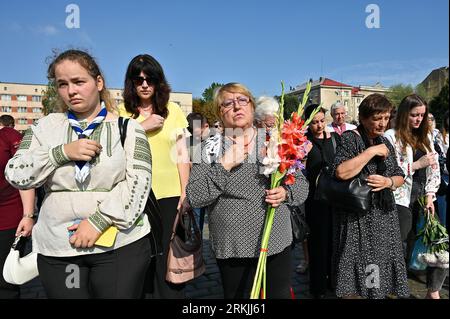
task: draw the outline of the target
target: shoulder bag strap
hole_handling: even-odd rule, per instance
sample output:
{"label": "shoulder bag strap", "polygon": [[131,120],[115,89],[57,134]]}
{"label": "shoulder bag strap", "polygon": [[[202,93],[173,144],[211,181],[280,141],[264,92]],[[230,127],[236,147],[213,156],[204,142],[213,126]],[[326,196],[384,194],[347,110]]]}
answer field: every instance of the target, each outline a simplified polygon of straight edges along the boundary
{"label": "shoulder bag strap", "polygon": [[333,147],[334,154],[336,154],[336,150],[337,146],[336,140],[335,133],[332,132],[330,133]]}
{"label": "shoulder bag strap", "polygon": [[124,145],[127,133],[127,127],[129,119],[129,118],[124,119],[123,117],[119,117],[118,121],[120,137],[121,141],[122,148]]}

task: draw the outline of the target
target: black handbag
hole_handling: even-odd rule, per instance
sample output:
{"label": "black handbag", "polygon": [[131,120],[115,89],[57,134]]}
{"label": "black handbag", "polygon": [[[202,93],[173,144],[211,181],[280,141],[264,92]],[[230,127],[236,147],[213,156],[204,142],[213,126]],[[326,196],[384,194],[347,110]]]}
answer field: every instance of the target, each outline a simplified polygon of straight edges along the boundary
{"label": "black handbag", "polygon": [[368,185],[366,179],[367,177],[364,173],[352,179],[343,181],[337,179],[329,174],[328,170],[325,167],[318,176],[316,182],[316,189],[314,199],[317,200],[324,200],[329,202],[334,207],[342,208],[346,212],[357,214],[362,214],[368,211],[370,211],[372,199],[372,188]]}
{"label": "black handbag", "polygon": [[[363,173],[349,180],[339,180],[330,174],[330,170],[328,166],[323,166],[316,180],[316,187],[314,197],[315,200],[321,200],[328,201],[331,206],[343,209],[346,212],[357,214],[362,214],[370,210],[372,201],[372,188],[368,186],[366,181],[367,175]],[[334,152],[336,154],[337,145],[336,144],[335,136],[331,134]]]}
{"label": "black handbag", "polygon": [[305,219],[305,214],[300,207],[296,206],[288,206],[290,211],[290,215],[292,231],[293,242],[296,243],[300,243],[307,239],[309,235],[310,231],[309,227],[306,222]]}
{"label": "black handbag", "polygon": [[[145,205],[143,213],[147,215],[151,228],[151,230],[147,237],[149,240],[151,248],[150,252],[152,257],[158,255],[162,255],[163,251],[162,243],[163,229],[162,223],[161,212],[159,204],[156,198],[152,189],[151,189]],[[118,121],[121,143],[123,148],[125,142],[128,122],[128,118],[124,120],[122,117],[119,117]]]}

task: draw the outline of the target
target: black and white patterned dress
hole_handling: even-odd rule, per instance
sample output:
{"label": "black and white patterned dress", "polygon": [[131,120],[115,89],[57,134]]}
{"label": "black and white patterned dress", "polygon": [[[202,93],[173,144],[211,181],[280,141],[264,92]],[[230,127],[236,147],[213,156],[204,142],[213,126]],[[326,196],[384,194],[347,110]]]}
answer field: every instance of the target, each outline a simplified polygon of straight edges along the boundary
{"label": "black and white patterned dress", "polygon": [[[407,297],[409,293],[405,261],[403,256],[398,217],[394,200],[392,209],[385,211],[372,207],[370,211],[362,215],[356,215],[337,210],[333,227],[334,236],[333,243],[333,264],[336,288],[336,295],[340,297],[352,295],[359,295],[366,298],[385,298],[389,293],[402,297]],[[352,132],[345,132],[342,136],[341,143],[338,147],[333,168],[334,173],[338,165],[355,157],[366,149],[362,137]],[[386,167],[385,176],[403,176],[403,172],[397,164],[394,149],[387,139],[382,136],[384,144],[389,148],[390,153],[385,161]],[[376,174],[377,168],[375,161],[371,160],[363,170],[372,174]]]}
{"label": "black and white patterned dress", "polygon": [[[233,144],[221,135],[217,135],[202,143],[202,163],[194,163],[187,188],[187,197],[193,207],[208,207],[208,215],[210,238],[216,257],[221,259],[232,258],[254,258],[259,256],[261,241],[267,206],[265,199],[265,191],[270,185],[270,179],[262,174],[260,159],[255,155],[260,153],[265,137],[259,138],[252,153],[244,163],[228,171],[218,162],[220,150],[225,151]],[[292,233],[289,209],[286,204],[297,205],[304,202],[308,194],[308,183],[305,177],[299,172],[294,185],[288,186],[289,200],[278,207],[275,216],[268,249],[268,256],[281,252],[292,243]]]}

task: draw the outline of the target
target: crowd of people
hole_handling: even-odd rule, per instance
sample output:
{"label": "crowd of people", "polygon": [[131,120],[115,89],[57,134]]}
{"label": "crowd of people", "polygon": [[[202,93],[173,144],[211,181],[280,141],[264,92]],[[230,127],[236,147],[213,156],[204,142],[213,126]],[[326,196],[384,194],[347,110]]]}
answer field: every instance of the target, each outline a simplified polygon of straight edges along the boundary
{"label": "crowd of people", "polygon": [[[419,198],[425,196],[427,210],[448,226],[446,213],[448,174],[448,111],[440,132],[436,130],[426,100],[415,94],[405,97],[397,108],[382,94],[368,95],[360,105],[357,125],[346,123],[347,108],[339,103],[330,106],[331,123],[327,125],[327,108],[314,104],[306,106],[303,117],[308,118],[314,113],[306,134],[310,143],[303,171],[297,171],[294,184],[283,181],[279,187],[270,189],[270,178],[261,173],[268,136],[277,123],[278,100],[264,96],[256,99],[247,87],[239,83],[228,83],[216,89],[212,100],[217,122],[211,123],[201,113],[191,113],[186,118],[179,106],[169,100],[171,89],[160,63],[148,54],[138,55],[130,61],[125,75],[123,104],[115,106],[109,95],[104,77],[97,62],[86,51],[68,50],[55,56],[48,68],[47,77],[55,84],[59,113],[52,113],[42,118],[22,135],[13,129],[15,120],[9,115],[0,116],[0,271],[16,236],[32,236],[33,252],[37,253],[39,275],[48,298],[136,298],[183,299],[185,284],[174,284],[166,281],[167,259],[173,225],[178,212],[187,206],[193,207],[198,226],[201,230],[207,217],[211,247],[219,269],[225,298],[248,298],[256,270],[268,204],[277,208],[267,252],[267,298],[290,298],[293,242],[291,216],[292,207],[302,207],[311,232],[303,244],[305,262],[296,268],[297,272],[309,274],[309,287],[312,298],[321,299],[332,293],[339,298],[386,298],[393,295],[403,299],[409,297],[408,270],[417,231],[417,221],[420,213]],[[370,210],[360,214],[320,199],[316,185],[318,176],[326,171],[337,180],[349,180],[362,175],[372,189]],[[144,212],[147,198],[155,196],[160,211],[162,230],[162,252],[154,253],[149,242],[149,234],[154,230]],[[427,298],[437,299],[448,272],[448,268],[427,267]],[[0,275],[0,298],[19,298],[19,286],[7,283]],[[78,290],[66,285],[68,265],[79,267],[80,280]],[[35,207],[37,188],[45,193],[36,218]],[[100,244],[104,234],[113,232],[112,244]],[[377,282],[369,285],[367,279],[376,266]]]}

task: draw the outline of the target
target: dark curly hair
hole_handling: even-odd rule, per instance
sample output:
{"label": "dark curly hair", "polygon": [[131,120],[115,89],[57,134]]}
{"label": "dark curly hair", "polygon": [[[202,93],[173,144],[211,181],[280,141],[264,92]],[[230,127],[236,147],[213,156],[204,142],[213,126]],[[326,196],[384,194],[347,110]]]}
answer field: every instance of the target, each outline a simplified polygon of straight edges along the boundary
{"label": "dark curly hair", "polygon": [[138,95],[134,84],[133,79],[137,77],[143,72],[148,77],[150,77],[152,83],[155,87],[155,91],[152,97],[153,113],[157,114],[167,119],[168,113],[167,104],[169,100],[171,89],[169,84],[167,81],[162,68],[158,61],[148,54],[142,54],[133,58],[129,64],[126,72],[123,97],[124,97],[124,103],[126,110],[130,113],[132,113],[134,118],[139,117],[139,112],[138,107],[140,103],[140,99]]}
{"label": "dark curly hair", "polygon": [[384,95],[376,93],[368,96],[363,100],[359,106],[359,118],[361,123],[361,119],[368,119],[373,115],[381,113],[390,112],[393,108],[393,106],[389,99]]}

